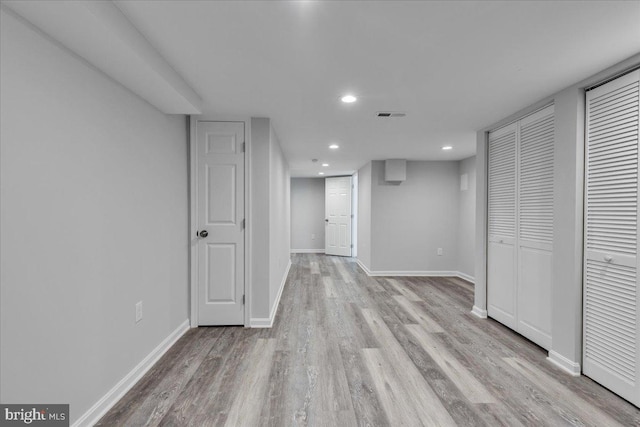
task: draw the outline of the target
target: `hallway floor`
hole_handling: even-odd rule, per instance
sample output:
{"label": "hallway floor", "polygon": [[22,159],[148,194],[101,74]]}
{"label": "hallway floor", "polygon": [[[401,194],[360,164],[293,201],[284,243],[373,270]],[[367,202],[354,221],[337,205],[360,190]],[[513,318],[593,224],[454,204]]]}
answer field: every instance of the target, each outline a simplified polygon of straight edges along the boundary
{"label": "hallway floor", "polygon": [[295,254],[273,329],[247,329],[240,327],[206,327],[189,330],[138,383],[101,420],[98,425],[237,426],[324,426],[389,425],[540,426],[585,425],[597,426],[640,425],[640,410],[586,377],[570,377],[546,361],[546,351],[495,321],[479,319],[469,313],[473,304],[473,285],[457,278],[394,278],[368,277],[352,259],[311,254]]}

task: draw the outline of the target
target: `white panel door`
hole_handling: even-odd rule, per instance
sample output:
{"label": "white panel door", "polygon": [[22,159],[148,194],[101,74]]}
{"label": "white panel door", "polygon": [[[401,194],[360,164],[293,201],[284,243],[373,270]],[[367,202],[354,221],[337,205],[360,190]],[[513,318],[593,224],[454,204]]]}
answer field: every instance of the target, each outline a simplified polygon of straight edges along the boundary
{"label": "white panel door", "polygon": [[551,348],[551,298],[553,235],[554,169],[554,106],[552,105],[519,120],[518,193],[518,234],[517,245],[518,249],[517,308],[517,331],[544,348]]}
{"label": "white panel door", "polygon": [[488,221],[487,286],[487,306],[489,316],[512,328],[516,329],[516,252],[515,248],[516,226],[516,187],[517,165],[516,124],[512,124],[489,133],[488,150]]}
{"label": "white panel door", "polygon": [[583,330],[583,372],[636,405],[640,405],[640,353],[638,347],[640,341],[638,272],[638,162],[640,115],[639,71],[635,71],[587,92],[587,107],[585,243]]}
{"label": "white panel door", "polygon": [[352,183],[351,176],[345,177],[334,177],[325,179],[325,253],[328,255],[351,256],[351,197]]}
{"label": "white panel door", "polygon": [[198,325],[244,325],[244,122],[234,122],[198,121],[197,126],[197,243]]}

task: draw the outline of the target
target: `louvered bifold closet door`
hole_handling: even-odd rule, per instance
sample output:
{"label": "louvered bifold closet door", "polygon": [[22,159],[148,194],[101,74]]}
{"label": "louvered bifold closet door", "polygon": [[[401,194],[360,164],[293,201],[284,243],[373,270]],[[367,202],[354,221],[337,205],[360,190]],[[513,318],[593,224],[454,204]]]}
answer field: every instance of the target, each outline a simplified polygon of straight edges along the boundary
{"label": "louvered bifold closet door", "polygon": [[639,91],[640,71],[635,71],[587,92],[586,197],[585,222],[584,313],[584,342],[583,369],[584,373],[634,403],[640,406],[640,358],[638,346],[640,339],[637,272],[638,268],[638,145],[640,96]]}
{"label": "louvered bifold closet door", "polygon": [[487,265],[487,302],[488,314],[493,318],[512,328],[516,327],[515,309],[516,305],[516,294],[515,290],[516,276],[515,262],[516,212],[516,187],[517,165],[516,124],[512,124],[489,133],[488,146],[488,232]]}
{"label": "louvered bifold closet door", "polygon": [[551,105],[520,120],[519,139],[518,220],[517,259],[518,263],[517,311],[518,332],[547,349],[551,347],[551,295],[553,239],[554,167],[554,106]]}

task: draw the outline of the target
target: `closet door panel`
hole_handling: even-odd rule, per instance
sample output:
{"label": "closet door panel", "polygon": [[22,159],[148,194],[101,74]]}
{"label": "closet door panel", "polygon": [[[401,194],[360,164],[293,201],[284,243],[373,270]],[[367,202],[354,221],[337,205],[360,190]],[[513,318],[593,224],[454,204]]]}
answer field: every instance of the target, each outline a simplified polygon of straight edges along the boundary
{"label": "closet door panel", "polygon": [[549,349],[551,345],[551,304],[552,266],[554,175],[554,106],[552,105],[520,120],[519,144],[518,209],[518,278],[517,305],[518,331],[525,336],[544,348]]}
{"label": "closet door panel", "polygon": [[551,349],[551,293],[552,271],[552,251],[524,246],[520,246],[519,256],[518,303],[517,309],[518,317],[518,324],[517,331],[545,349]]}
{"label": "closet door panel", "polygon": [[516,305],[516,252],[515,248],[516,226],[516,125],[513,124],[490,133],[488,145],[489,172],[488,187],[488,242],[487,255],[488,259],[487,272],[487,306],[489,316],[512,328],[516,328],[516,317],[515,313]]}
{"label": "closet door panel", "polygon": [[583,372],[587,375],[634,403],[640,406],[640,353],[638,347],[640,340],[638,278],[638,149],[640,94],[639,87],[640,71],[635,71],[597,88],[587,92],[587,107],[585,242],[583,329]]}
{"label": "closet door panel", "polygon": [[515,255],[515,251],[513,243],[490,242],[488,248],[488,268],[487,272],[488,278],[487,284],[488,302],[488,315],[509,327],[514,329],[516,328],[515,305],[516,292]]}

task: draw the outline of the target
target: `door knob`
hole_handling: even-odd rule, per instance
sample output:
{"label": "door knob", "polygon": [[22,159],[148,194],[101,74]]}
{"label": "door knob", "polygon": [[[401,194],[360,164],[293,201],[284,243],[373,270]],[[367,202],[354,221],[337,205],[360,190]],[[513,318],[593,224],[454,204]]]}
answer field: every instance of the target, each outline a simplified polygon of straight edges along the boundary
{"label": "door knob", "polygon": [[329,220],[327,219],[325,219],[325,222],[329,222]]}
{"label": "door knob", "polygon": [[204,230],[203,230],[198,233],[199,237],[204,238],[206,238],[208,235],[208,231]]}

